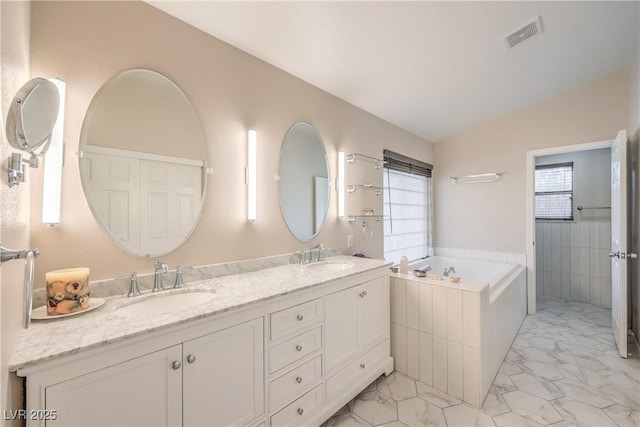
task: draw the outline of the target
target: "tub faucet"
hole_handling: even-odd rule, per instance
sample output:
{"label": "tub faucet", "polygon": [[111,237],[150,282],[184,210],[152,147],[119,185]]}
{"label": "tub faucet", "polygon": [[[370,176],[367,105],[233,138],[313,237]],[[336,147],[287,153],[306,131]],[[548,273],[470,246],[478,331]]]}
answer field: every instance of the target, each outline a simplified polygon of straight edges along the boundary
{"label": "tub faucet", "polygon": [[454,267],[445,267],[443,272],[443,276],[446,277],[448,277],[450,273],[454,273],[456,272]]}
{"label": "tub faucet", "polygon": [[163,283],[163,274],[168,271],[168,267],[166,263],[161,262],[157,260],[154,265],[154,281],[153,292],[159,292],[164,290]]}

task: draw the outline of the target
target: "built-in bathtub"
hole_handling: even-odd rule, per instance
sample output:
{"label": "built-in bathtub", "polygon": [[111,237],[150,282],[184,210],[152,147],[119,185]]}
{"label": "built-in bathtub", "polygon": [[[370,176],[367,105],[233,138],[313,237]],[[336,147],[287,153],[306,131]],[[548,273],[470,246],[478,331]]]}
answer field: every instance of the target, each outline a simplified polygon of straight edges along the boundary
{"label": "built-in bathtub", "polygon": [[[412,264],[408,275],[392,274],[391,281],[391,344],[396,370],[477,407],[481,406],[508,350],[515,337],[526,314],[526,270],[523,266],[516,264],[443,257],[432,257]],[[431,266],[427,278],[414,277],[412,270]],[[444,269],[450,267],[456,269],[447,277],[443,276]],[[460,281],[454,284],[450,277],[459,277]]]}

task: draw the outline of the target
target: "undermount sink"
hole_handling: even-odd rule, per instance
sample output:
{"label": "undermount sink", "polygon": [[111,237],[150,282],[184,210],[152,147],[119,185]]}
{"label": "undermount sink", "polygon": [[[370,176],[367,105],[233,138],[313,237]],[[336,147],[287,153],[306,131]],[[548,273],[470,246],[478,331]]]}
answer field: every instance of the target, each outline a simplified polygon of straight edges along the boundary
{"label": "undermount sink", "polygon": [[186,309],[212,300],[216,297],[214,293],[206,291],[197,291],[193,292],[185,292],[177,293],[157,294],[151,295],[140,300],[128,304],[117,309],[115,314],[128,317],[138,317],[162,314],[174,312]]}
{"label": "undermount sink", "polygon": [[312,263],[305,266],[307,268],[316,270],[329,271],[338,271],[347,270],[353,268],[355,264],[347,262],[340,262],[322,261],[320,262]]}

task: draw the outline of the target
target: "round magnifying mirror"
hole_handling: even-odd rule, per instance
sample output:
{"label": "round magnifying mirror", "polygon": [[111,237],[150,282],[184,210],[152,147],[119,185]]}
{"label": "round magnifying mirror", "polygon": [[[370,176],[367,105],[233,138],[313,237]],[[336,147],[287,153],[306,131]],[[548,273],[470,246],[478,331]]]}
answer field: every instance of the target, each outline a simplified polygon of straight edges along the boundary
{"label": "round magnifying mirror", "polygon": [[301,241],[308,241],[312,239],[321,231],[326,219],[329,202],[329,168],[327,156],[321,137],[313,126],[307,123],[300,122],[293,125],[286,134],[282,144],[280,154],[278,190],[281,211],[287,226],[293,235]]}
{"label": "round magnifying mirror", "polygon": [[95,218],[114,242],[131,254],[149,257],[160,256],[176,249],[188,238],[200,218],[206,186],[207,158],[206,140],[200,119],[193,105],[184,93],[173,81],[154,71],[142,69],[124,71],[105,83],[93,98],[83,122],[80,140],[80,172],[84,193]]}
{"label": "round magnifying mirror", "polygon": [[13,99],[8,111],[6,131],[8,141],[14,148],[33,153],[40,149],[40,154],[44,154],[49,145],[51,134],[57,118],[59,109],[59,93],[54,83],[42,78],[33,78],[24,84]]}

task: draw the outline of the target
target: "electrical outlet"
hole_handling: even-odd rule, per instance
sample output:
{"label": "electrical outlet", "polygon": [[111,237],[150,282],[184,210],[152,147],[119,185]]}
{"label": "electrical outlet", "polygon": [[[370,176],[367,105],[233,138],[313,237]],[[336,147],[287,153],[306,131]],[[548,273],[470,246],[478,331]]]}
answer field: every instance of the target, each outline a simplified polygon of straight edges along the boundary
{"label": "electrical outlet", "polygon": [[354,244],[354,239],[353,235],[348,235],[347,242],[347,244],[348,248],[352,248]]}

